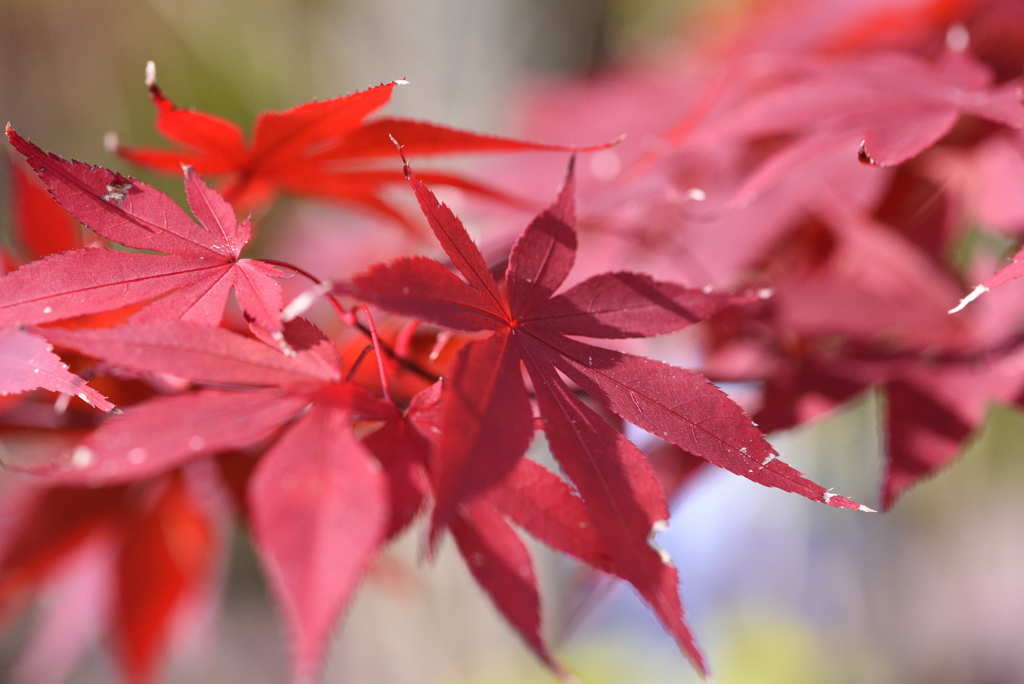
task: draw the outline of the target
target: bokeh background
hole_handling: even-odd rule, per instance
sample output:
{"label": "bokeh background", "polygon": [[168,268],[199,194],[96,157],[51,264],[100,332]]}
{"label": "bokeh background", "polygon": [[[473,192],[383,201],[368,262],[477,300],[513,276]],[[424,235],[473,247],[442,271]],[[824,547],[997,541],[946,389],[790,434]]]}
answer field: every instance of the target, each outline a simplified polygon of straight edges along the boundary
{"label": "bokeh background", "polygon": [[[651,59],[688,35],[700,35],[691,3],[666,0],[140,0],[1,0],[0,5],[0,121],[9,121],[43,147],[78,159],[130,171],[103,149],[104,134],[111,130],[134,144],[158,142],[142,75],[146,60],[155,60],[161,85],[176,102],[223,115],[247,127],[256,114],[405,77],[412,85],[397,90],[388,112],[481,131],[514,134],[520,129],[532,89],[590,77],[625,61]],[[986,429],[957,464],[907,494],[892,513],[871,515],[837,511],[718,472],[705,472],[679,500],[663,542],[679,568],[689,620],[710,658],[716,681],[726,684],[876,683],[1010,683],[1024,681],[1024,418],[1008,409],[994,408]],[[324,680],[349,683],[486,684],[553,682],[496,614],[448,545],[431,567],[418,563],[420,531],[415,530],[384,554],[337,633]],[[698,681],[689,666],[628,587],[609,584],[535,545],[547,606],[547,630],[557,653],[589,684]],[[235,539],[220,612],[204,621],[208,628],[183,634],[165,673],[168,682],[281,682],[287,678],[287,645],[246,539]],[[882,462],[877,397],[869,393],[837,416],[772,438],[786,461],[855,499],[873,503]],[[32,622],[32,614],[0,633],[0,681],[25,681],[14,665]],[[267,220],[265,240],[303,253],[287,223],[328,210],[287,204]],[[116,681],[116,668],[100,647],[66,680],[77,684]],[[174,195],[175,181],[138,174]],[[402,239],[383,230],[381,241]],[[7,210],[0,212],[6,236]]]}

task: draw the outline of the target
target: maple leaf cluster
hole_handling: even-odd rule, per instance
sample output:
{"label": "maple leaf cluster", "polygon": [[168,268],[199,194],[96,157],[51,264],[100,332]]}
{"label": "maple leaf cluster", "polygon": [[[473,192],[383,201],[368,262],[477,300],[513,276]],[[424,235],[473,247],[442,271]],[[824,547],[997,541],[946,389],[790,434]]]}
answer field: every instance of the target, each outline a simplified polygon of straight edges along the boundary
{"label": "maple leaf cluster", "polygon": [[[597,112],[584,130],[597,135],[622,128],[633,134],[622,146],[596,153],[580,177],[581,226],[600,263],[614,268],[621,258],[682,282],[734,289],[770,289],[774,295],[757,305],[732,309],[712,320],[703,339],[704,373],[716,381],[740,381],[758,389],[751,416],[767,433],[816,420],[874,387],[882,397],[886,463],[879,499],[888,510],[905,490],[951,463],[984,421],[990,401],[1020,405],[1024,381],[1020,372],[1022,297],[1002,290],[951,316],[949,310],[1019,276],[1020,265],[992,275],[1024,228],[1020,186],[1024,151],[1020,37],[1024,16],[1020,3],[1000,0],[910,0],[901,3],[800,1],[762,4],[742,17],[707,13],[701,39],[654,65],[630,67],[586,83],[535,94],[526,129],[532,135],[563,135],[580,127],[563,112]],[[644,102],[644,107],[623,108],[623,102]]]}
{"label": "maple leaf cluster", "polygon": [[[168,159],[183,164],[188,213],[159,191],[134,178],[45,152],[8,126],[7,138],[43,182],[49,197],[15,166],[26,261],[0,278],[0,322],[5,346],[5,422],[9,430],[32,430],[47,402],[33,388],[73,395],[109,415],[61,398],[46,422],[54,437],[48,454],[18,467],[46,483],[16,498],[20,523],[10,528],[0,569],[0,599],[8,606],[90,552],[111,587],[101,611],[128,680],[147,681],[160,659],[177,610],[216,576],[218,541],[232,509],[248,527],[291,637],[294,681],[316,679],[329,635],[356,587],[384,546],[429,510],[429,550],[448,532],[480,585],[543,663],[565,674],[541,637],[539,592],[529,553],[516,528],[633,586],[702,674],[707,666],[683,618],[676,569],[654,539],[669,517],[665,489],[685,478],[691,460],[703,459],[748,478],[840,508],[864,508],[808,480],[781,460],[738,405],[694,371],[577,340],[639,338],[668,334],[759,296],[710,293],[628,271],[605,272],[563,289],[577,253],[573,162],[555,202],[528,224],[500,268],[490,267],[460,221],[394,150],[397,134],[436,151],[533,149],[541,146],[383,118],[366,124],[362,117],[385,100],[393,84],[259,118],[250,151],[215,156],[238,140],[227,122],[170,105],[148,70],[146,80],[158,109],[158,130],[195,149],[186,153],[121,149],[127,158],[159,168]],[[379,155],[384,148],[403,160],[396,177],[409,184],[449,263],[411,256],[372,266],[348,280],[320,283],[285,309],[280,281],[288,266],[240,256],[252,236],[252,220],[238,221],[234,206],[201,179],[197,167],[236,175],[226,193],[241,202],[242,188],[273,183],[294,190],[294,175],[348,178],[322,169],[323,159]],[[633,423],[686,453],[659,469],[611,423],[613,417]],[[333,339],[298,313],[318,296],[326,296],[357,335]],[[544,433],[561,473],[524,457],[538,430]],[[390,177],[369,173],[358,190],[341,196],[378,210],[373,188]],[[368,309],[410,322],[388,340]],[[87,244],[52,200],[95,235]],[[245,318],[225,315],[231,292]],[[44,244],[51,220],[64,232]]]}
{"label": "maple leaf cluster", "polygon": [[[33,440],[34,452],[7,466],[26,475],[1,504],[11,523],[0,532],[0,611],[11,616],[36,592],[54,587],[83,609],[61,630],[49,614],[22,661],[26,671],[70,669],[92,633],[107,633],[127,681],[152,680],[184,610],[214,594],[227,530],[233,519],[248,529],[290,637],[294,682],[316,681],[333,627],[382,548],[422,519],[427,556],[450,534],[474,578],[538,658],[560,676],[569,676],[542,638],[539,588],[523,533],[633,587],[703,676],[708,666],[684,619],[677,571],[655,538],[670,516],[667,502],[705,463],[836,508],[866,508],[805,478],[780,459],[763,434],[814,419],[873,386],[884,390],[888,465],[882,487],[882,506],[953,459],[992,399],[1019,401],[1022,299],[1004,288],[951,317],[947,312],[978,279],[975,297],[1024,273],[1017,264],[986,280],[997,262],[964,227],[975,223],[1015,236],[1024,228],[1024,205],[1006,173],[1023,165],[1021,85],[1008,70],[1024,43],[1006,39],[1020,10],[1010,0],[874,2],[767,3],[722,37],[690,48],[657,70],[638,68],[538,97],[531,137],[561,140],[631,134],[621,146],[600,145],[572,160],[554,202],[534,217],[495,263],[486,260],[462,223],[429,187],[451,185],[473,196],[522,208],[540,174],[525,172],[515,193],[448,172],[414,174],[405,156],[537,150],[579,152],[579,148],[494,137],[374,114],[399,82],[258,117],[249,140],[232,121],[172,104],[147,68],[146,80],[168,148],[137,148],[109,137],[109,149],[145,169],[183,174],[189,212],[139,179],[46,152],[8,126],[7,137],[45,186],[11,163],[14,223],[19,251],[0,260],[0,420],[6,433]],[[372,265],[353,277],[316,276],[282,262],[242,256],[265,209],[280,193],[350,203],[419,236],[429,229],[445,260],[409,255]],[[625,351],[620,343],[673,333],[704,320],[705,375]],[[761,400],[749,415],[706,377],[759,382]],[[426,221],[415,219],[389,201],[395,184],[408,184]],[[319,326],[301,316],[320,297],[327,300],[340,322]],[[287,307],[280,279],[295,274],[317,282]],[[524,456],[541,432],[557,468]],[[647,454],[623,435],[625,422],[652,436]]]}

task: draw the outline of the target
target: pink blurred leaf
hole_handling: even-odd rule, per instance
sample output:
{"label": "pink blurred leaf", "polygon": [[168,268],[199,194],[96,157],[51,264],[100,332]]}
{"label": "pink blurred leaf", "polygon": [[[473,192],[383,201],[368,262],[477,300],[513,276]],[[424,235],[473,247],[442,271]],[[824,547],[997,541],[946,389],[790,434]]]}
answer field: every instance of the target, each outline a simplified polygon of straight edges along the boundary
{"label": "pink blurred leaf", "polygon": [[115,406],[95,390],[88,386],[83,379],[69,372],[58,356],[52,353],[52,348],[44,339],[28,332],[11,328],[0,328],[0,395],[14,394],[40,388],[78,397],[89,404],[106,411],[112,410]]}
{"label": "pink blurred leaf", "polygon": [[292,647],[293,682],[316,681],[326,645],[334,624],[382,543],[388,522],[387,486],[380,466],[354,438],[348,413],[337,409],[317,407],[295,424],[261,460],[250,484],[249,497],[254,540],[289,629]]}

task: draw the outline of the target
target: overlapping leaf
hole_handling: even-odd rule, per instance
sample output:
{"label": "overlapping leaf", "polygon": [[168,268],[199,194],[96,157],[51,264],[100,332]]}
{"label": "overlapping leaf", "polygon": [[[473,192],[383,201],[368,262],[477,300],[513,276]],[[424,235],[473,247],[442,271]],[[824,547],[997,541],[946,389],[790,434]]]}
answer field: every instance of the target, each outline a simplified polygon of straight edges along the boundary
{"label": "overlapping leaf", "polygon": [[[309,682],[318,673],[326,641],[340,612],[389,531],[397,532],[409,519],[390,523],[389,484],[394,469],[385,469],[353,435],[353,417],[396,422],[398,410],[351,384],[342,383],[337,349],[307,322],[296,318],[285,331],[285,339],[306,341],[293,355],[285,355],[278,347],[225,330],[179,321],[132,322],[112,329],[48,329],[53,342],[133,371],[171,373],[201,383],[236,386],[234,390],[209,389],[152,399],[127,409],[124,415],[101,426],[76,447],[50,476],[68,483],[95,485],[131,481],[175,467],[198,457],[256,445],[282,432],[259,463],[249,485],[248,506],[254,537],[292,635],[294,682]],[[391,490],[403,491],[400,480]]]}
{"label": "overlapping leaf", "polygon": [[50,345],[42,338],[25,331],[12,328],[0,328],[0,395],[14,394],[40,388],[78,397],[90,405],[109,411],[115,407],[98,392],[86,384],[85,380],[69,372],[58,356],[52,353]]}
{"label": "overlapping leaf", "polygon": [[211,325],[219,324],[231,289],[246,312],[267,329],[280,330],[281,290],[271,276],[281,275],[274,267],[238,256],[250,237],[251,228],[248,220],[239,225],[230,206],[190,168],[185,168],[185,190],[199,225],[168,197],[144,183],[101,168],[47,154],[8,127],[7,137],[46,183],[52,195],[71,215],[102,236],[132,249],[160,251],[166,254],[141,254],[110,249],[86,248],[56,254],[24,266],[0,280],[0,325],[35,324],[115,309],[161,297],[132,315],[138,321],[171,318]]}
{"label": "overlapping leaf", "polygon": [[9,164],[12,195],[13,223],[14,231],[20,243],[28,254],[36,258],[82,247],[80,229],[68,215],[38,183],[32,180],[20,164]]}

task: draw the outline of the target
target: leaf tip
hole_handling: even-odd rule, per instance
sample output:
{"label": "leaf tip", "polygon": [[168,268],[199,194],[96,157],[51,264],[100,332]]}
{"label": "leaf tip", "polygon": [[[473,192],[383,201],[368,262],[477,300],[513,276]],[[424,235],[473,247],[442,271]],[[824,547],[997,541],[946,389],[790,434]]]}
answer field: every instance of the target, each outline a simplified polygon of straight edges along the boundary
{"label": "leaf tip", "polygon": [[577,675],[558,663],[554,663],[552,668],[553,672],[561,684],[583,684],[581,679]]}
{"label": "leaf tip", "polygon": [[874,513],[878,512],[876,510],[862,504],[858,506],[858,510],[862,512]]}
{"label": "leaf tip", "polygon": [[867,152],[866,147],[866,141],[862,140],[859,147],[858,152],[858,159],[861,163],[869,165],[873,165],[873,160]]}
{"label": "leaf tip", "polygon": [[6,134],[9,139],[11,138],[14,131],[10,122],[6,122],[5,132]]}
{"label": "leaf tip", "polygon": [[872,157],[868,152],[866,148],[866,140],[862,140],[857,154],[858,161],[865,165],[883,168],[889,167],[895,164],[892,162],[881,162]]}
{"label": "leaf tip", "polygon": [[410,83],[407,79],[403,78],[392,81],[392,85],[407,85]]}
{"label": "leaf tip", "polygon": [[605,150],[616,146],[622,143],[626,138],[628,134],[624,133],[609,141],[600,144],[589,146],[574,146],[566,148],[574,152],[593,152]]}
{"label": "leaf tip", "polygon": [[409,166],[408,161],[404,153],[404,148],[393,135],[389,134],[389,138],[396,147],[403,163],[403,171],[406,179],[411,179],[411,170]]}
{"label": "leaf tip", "polygon": [[949,314],[954,314],[964,309],[969,304],[978,298],[983,294],[991,290],[983,284],[978,284],[968,295],[961,299],[958,305],[948,311]]}
{"label": "leaf tip", "polygon": [[157,88],[155,63],[152,59],[146,62],[145,73],[145,85],[151,90]]}

